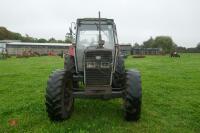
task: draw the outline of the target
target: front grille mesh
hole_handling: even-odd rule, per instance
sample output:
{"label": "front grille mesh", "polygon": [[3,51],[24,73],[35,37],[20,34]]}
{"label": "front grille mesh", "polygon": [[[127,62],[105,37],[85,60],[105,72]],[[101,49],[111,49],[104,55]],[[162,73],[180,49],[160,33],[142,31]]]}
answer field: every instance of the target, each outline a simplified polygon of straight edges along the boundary
{"label": "front grille mesh", "polygon": [[[86,80],[86,85],[109,85],[110,83],[111,73],[112,67],[108,68],[103,68],[97,67],[99,68],[87,69],[86,67],[85,72],[85,78],[86,76],[85,82]],[[103,51],[89,51],[85,53],[85,60],[86,64],[88,62],[97,62],[95,63],[100,64],[102,62],[109,62],[111,65],[112,61],[112,51],[105,51],[101,50]],[[99,60],[96,59],[96,56],[101,56],[101,59]]]}

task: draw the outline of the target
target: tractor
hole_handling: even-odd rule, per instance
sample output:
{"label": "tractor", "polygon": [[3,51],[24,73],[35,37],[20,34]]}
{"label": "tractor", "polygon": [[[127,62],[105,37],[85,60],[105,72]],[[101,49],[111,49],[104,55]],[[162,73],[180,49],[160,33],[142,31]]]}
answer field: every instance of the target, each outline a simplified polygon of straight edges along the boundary
{"label": "tractor", "polygon": [[75,37],[74,42],[69,49],[69,53],[64,57],[64,68],[61,70],[55,70],[49,77],[46,90],[45,99],[46,110],[51,121],[62,121],[70,118],[72,114],[74,107],[75,98],[81,98],[98,99],[107,100],[117,98],[122,98],[123,102],[124,116],[125,120],[130,121],[136,121],[140,119],[142,99],[142,94],[141,77],[139,72],[135,69],[131,70],[126,70],[125,68],[123,56],[121,56],[119,49],[116,26],[113,19],[100,18],[100,11],[99,13],[99,17],[95,18],[82,18],[77,20],[73,29],[77,32],[73,33],[70,27],[70,34]]}

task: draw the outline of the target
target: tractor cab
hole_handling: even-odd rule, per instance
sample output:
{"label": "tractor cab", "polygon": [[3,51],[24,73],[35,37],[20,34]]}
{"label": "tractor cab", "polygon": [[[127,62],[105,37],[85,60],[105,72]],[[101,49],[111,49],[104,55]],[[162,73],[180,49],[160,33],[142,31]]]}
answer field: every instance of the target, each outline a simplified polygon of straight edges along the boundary
{"label": "tractor cab", "polygon": [[76,41],[75,50],[76,54],[75,58],[76,68],[77,73],[81,73],[80,72],[84,73],[84,82],[86,86],[99,86],[101,85],[106,86],[110,86],[112,83],[112,76],[114,68],[115,58],[116,55],[118,54],[117,51],[118,41],[116,33],[116,27],[113,19],[109,19],[101,18],[102,19],[94,18],[86,18],[82,19],[77,19]]}

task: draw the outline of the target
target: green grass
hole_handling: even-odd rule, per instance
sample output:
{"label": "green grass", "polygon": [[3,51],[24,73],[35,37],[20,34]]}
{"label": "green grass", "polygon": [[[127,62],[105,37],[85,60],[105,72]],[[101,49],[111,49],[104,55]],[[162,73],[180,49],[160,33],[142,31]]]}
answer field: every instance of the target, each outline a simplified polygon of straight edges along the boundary
{"label": "green grass", "polygon": [[[127,122],[123,120],[122,101],[121,99],[117,99],[108,101],[94,100],[86,100],[80,99],[75,101],[75,109],[70,119],[60,123],[54,123],[50,122],[45,111],[44,96],[47,79],[52,70],[58,69],[63,67],[63,60],[58,57],[34,57],[26,59],[19,59],[13,58],[5,60],[0,60],[0,132],[20,132],[18,133],[27,132],[54,132],[52,133],[59,132],[85,133],[89,132],[94,133],[116,133],[137,133],[146,132],[153,133],[157,132],[166,133],[178,132],[179,133],[200,133],[200,54],[183,54],[180,59],[178,58],[170,58],[167,56],[148,56],[142,59],[136,59],[129,57],[126,61],[126,67],[130,69],[135,68],[141,71],[142,77],[143,94],[142,113],[140,121],[136,122]],[[13,119],[17,121],[16,126],[11,126],[8,121]]]}

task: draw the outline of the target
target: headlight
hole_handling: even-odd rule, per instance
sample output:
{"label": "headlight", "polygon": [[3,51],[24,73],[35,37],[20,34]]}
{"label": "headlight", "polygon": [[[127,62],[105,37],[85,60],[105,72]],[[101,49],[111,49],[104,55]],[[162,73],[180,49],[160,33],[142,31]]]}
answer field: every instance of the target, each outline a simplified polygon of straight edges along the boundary
{"label": "headlight", "polygon": [[87,62],[86,64],[86,68],[96,68],[96,63],[94,62]]}
{"label": "headlight", "polygon": [[96,58],[95,56],[96,60],[101,60],[101,56],[96,56]]}
{"label": "headlight", "polygon": [[101,68],[110,68],[110,63],[108,62],[101,62]]}

